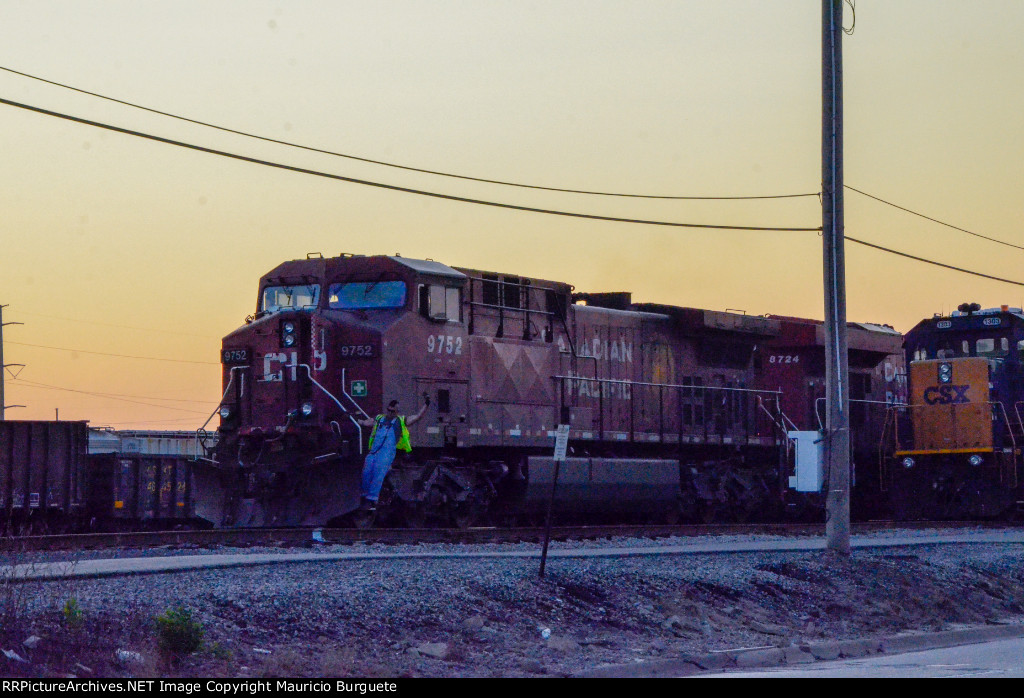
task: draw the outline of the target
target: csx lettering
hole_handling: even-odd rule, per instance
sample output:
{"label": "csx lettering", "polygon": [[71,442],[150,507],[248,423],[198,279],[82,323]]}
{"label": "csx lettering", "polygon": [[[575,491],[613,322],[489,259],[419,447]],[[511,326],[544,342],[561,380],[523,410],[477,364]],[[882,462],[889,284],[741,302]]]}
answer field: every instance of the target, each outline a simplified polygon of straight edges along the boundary
{"label": "csx lettering", "polygon": [[924,401],[929,405],[942,404],[958,404],[969,403],[970,399],[967,394],[970,385],[945,385],[937,387],[933,386],[926,389],[923,394]]}

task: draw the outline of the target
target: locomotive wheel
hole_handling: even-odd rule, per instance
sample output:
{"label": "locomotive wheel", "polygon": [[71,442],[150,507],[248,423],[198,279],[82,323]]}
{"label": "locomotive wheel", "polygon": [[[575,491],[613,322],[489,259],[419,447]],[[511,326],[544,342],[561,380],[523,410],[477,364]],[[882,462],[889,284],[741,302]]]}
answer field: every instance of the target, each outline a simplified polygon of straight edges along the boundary
{"label": "locomotive wheel", "polygon": [[376,511],[358,510],[352,513],[352,522],[355,528],[360,529],[368,529],[373,528],[376,522]]}
{"label": "locomotive wheel", "polygon": [[425,528],[427,519],[426,512],[422,503],[405,503],[403,507],[403,516],[406,526],[410,528]]}
{"label": "locomotive wheel", "polygon": [[702,500],[698,508],[699,514],[698,516],[700,523],[707,524],[719,523],[723,520],[722,511],[723,505],[717,501]]}
{"label": "locomotive wheel", "polygon": [[412,502],[403,502],[402,513],[407,526],[413,528],[426,528],[445,525],[448,519],[447,512],[447,498],[439,485],[433,484],[420,501]]}
{"label": "locomotive wheel", "polygon": [[477,502],[467,502],[454,506],[451,517],[453,525],[459,529],[467,529],[475,525],[480,518],[482,512],[482,508]]}

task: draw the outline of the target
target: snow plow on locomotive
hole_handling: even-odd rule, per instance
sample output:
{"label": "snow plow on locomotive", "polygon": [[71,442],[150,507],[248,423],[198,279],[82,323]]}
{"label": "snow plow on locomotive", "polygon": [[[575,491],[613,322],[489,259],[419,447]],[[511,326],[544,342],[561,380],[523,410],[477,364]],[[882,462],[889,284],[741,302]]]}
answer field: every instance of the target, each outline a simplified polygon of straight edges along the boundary
{"label": "snow plow on locomotive", "polygon": [[[815,377],[824,370],[819,322],[631,302],[629,293],[579,294],[567,283],[450,267],[434,261],[390,256],[343,256],[332,258],[314,256],[281,264],[260,280],[257,313],[222,342],[223,393],[216,447],[195,464],[197,514],[219,526],[328,525],[344,520],[367,521],[359,512],[361,471],[370,430],[362,425],[392,399],[411,414],[426,394],[431,406],[411,430],[413,453],[395,459],[373,516],[405,525],[469,525],[485,515],[503,520],[542,511],[551,492],[553,436],[558,423],[570,424],[570,453],[560,469],[555,511],[577,514],[644,514],[666,519],[739,520],[752,517],[776,519],[784,514],[795,452],[789,432],[816,430]],[[884,395],[893,376],[881,368],[892,354],[894,331],[863,325],[864,342],[857,354],[867,397]],[[782,361],[804,361],[796,391]],[[878,434],[863,436],[877,454]]]}

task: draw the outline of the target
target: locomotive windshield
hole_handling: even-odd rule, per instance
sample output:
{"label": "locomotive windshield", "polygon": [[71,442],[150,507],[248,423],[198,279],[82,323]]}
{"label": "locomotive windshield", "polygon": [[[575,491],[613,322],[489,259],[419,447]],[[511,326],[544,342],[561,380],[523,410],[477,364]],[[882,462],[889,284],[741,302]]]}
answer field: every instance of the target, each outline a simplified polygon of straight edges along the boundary
{"label": "locomotive windshield", "polygon": [[[977,356],[992,359],[1002,359],[1010,354],[1010,342],[1009,337],[985,337],[974,340],[963,339],[957,340],[947,340],[938,345],[932,357],[926,347],[918,347],[912,354],[914,360],[925,360],[930,358],[943,359]],[[1018,351],[1023,347],[1018,342]]]}
{"label": "locomotive windshield", "polygon": [[404,307],[406,300],[406,284],[402,281],[394,281],[334,283],[329,286],[329,308],[334,309],[358,309],[399,308]]}
{"label": "locomotive windshield", "polygon": [[319,303],[320,286],[315,284],[309,285],[281,286],[271,286],[264,289],[261,311],[271,312],[283,309],[314,309]]}

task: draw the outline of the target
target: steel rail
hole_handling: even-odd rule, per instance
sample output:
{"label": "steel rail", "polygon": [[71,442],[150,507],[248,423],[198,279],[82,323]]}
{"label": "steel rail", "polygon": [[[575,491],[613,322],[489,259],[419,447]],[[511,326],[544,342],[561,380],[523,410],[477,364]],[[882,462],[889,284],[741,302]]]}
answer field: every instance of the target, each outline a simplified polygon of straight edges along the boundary
{"label": "steel rail", "polygon": [[[542,527],[514,528],[485,527],[462,529],[441,528],[431,529],[383,528],[376,529],[299,527],[295,528],[260,528],[147,531],[133,532],[101,532],[0,538],[0,553],[95,550],[99,549],[196,548],[272,547],[276,548],[311,547],[323,544],[350,545],[369,543],[404,545],[423,543],[473,544],[492,543],[539,543],[545,534]],[[717,535],[771,535],[791,537],[824,535],[825,523],[760,523],[756,524],[618,525],[570,526],[552,528],[552,538],[558,540],[588,540],[615,537],[651,538],[712,536]],[[966,528],[993,530],[1023,528],[1024,524],[1016,522],[912,521],[871,521],[852,523],[854,532],[865,533],[889,530],[953,529]]]}

